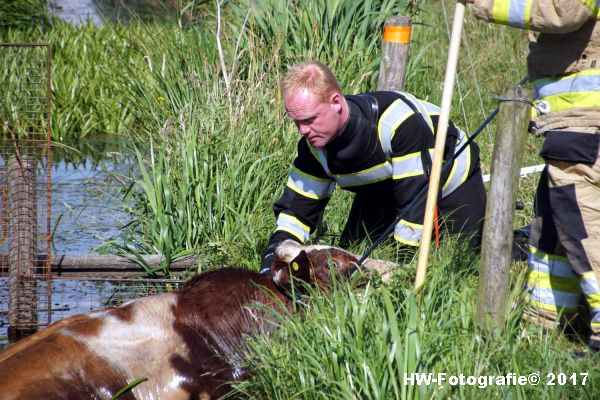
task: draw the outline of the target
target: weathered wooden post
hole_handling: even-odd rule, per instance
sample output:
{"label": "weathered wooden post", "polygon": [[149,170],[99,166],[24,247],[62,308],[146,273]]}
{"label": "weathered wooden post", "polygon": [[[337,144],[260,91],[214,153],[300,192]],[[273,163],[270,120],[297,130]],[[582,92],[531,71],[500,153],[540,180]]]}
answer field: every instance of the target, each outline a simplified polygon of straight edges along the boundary
{"label": "weathered wooden post", "polygon": [[377,90],[392,90],[399,91],[403,89],[408,58],[408,54],[410,43],[412,18],[404,16],[389,17],[385,22],[383,36],[382,53]]}
{"label": "weathered wooden post", "polygon": [[[526,102],[509,100],[500,105],[498,124],[494,145],[491,174],[483,236],[478,294],[477,319],[480,326],[493,330],[501,329],[504,324],[508,294],[514,212],[520,162],[521,160],[527,136],[527,128],[530,117],[530,107]],[[503,95],[504,99],[529,99],[528,90],[521,86],[513,85],[506,89]]]}
{"label": "weathered wooden post", "polygon": [[37,253],[36,242],[37,218],[35,184],[36,180],[36,162],[34,158],[29,156],[13,156],[9,159],[6,179],[8,187],[9,250],[8,264],[9,270],[9,324],[8,335],[10,340],[15,340],[37,331],[37,299],[35,273],[36,275]]}

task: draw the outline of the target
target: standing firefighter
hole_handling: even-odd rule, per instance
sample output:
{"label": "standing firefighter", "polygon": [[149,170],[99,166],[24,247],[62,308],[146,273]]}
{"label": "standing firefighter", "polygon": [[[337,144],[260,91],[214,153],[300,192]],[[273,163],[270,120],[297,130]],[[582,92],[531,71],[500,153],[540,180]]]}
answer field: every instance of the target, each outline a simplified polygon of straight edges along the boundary
{"label": "standing firefighter", "polygon": [[[406,212],[394,228],[394,239],[408,249],[418,247],[421,236],[425,202],[425,195],[411,209],[407,207],[428,179],[439,112],[439,108],[407,93],[383,91],[343,97],[338,81],[328,67],[318,62],[306,62],[293,66],[281,86],[287,114],[295,123],[301,136],[298,145],[298,152],[282,196],[273,206],[277,219],[277,227],[271,238],[261,263],[261,271],[267,271],[275,248],[282,240],[291,239],[303,243],[314,230],[336,184],[355,193],[354,201],[341,238],[342,246],[369,236],[376,238],[395,221],[398,211]],[[470,240],[470,246],[476,248],[480,242],[486,198],[479,163],[479,149],[473,142],[454,162],[453,166],[443,178],[439,202],[440,212],[451,233],[464,233]],[[466,135],[450,123],[444,156],[452,155],[466,140]]]}
{"label": "standing firefighter", "polygon": [[567,325],[580,315],[584,297],[589,307],[591,334],[589,345],[596,350],[600,348],[600,96],[600,32],[598,0],[467,0],[474,5],[475,15],[480,19],[530,30],[528,65],[529,80],[534,88],[534,118],[531,125],[533,133],[545,136],[541,154],[546,162],[536,193],[536,217],[531,227],[527,305],[524,318],[548,328]]}

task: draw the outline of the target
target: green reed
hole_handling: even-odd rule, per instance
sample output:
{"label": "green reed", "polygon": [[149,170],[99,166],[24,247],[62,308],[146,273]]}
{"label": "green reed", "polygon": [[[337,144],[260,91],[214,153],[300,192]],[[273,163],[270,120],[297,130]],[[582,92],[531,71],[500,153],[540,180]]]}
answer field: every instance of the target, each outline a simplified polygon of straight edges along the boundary
{"label": "green reed", "polygon": [[[249,368],[255,373],[249,381],[238,385],[238,390],[249,398],[287,399],[407,399],[538,398],[542,399],[593,398],[600,385],[600,374],[594,371],[597,358],[578,360],[572,352],[579,347],[554,333],[545,334],[538,328],[523,323],[519,318],[523,306],[520,294],[525,272],[523,264],[517,264],[511,274],[511,292],[510,307],[504,329],[496,334],[489,334],[479,329],[475,321],[478,259],[461,246],[447,242],[432,255],[427,282],[416,296],[411,289],[415,263],[402,266],[390,282],[383,284],[373,281],[361,287],[353,287],[346,283],[337,284],[331,294],[311,293],[299,315],[286,315],[279,320],[279,332],[251,341]],[[468,376],[540,373],[544,383],[548,372],[589,372],[585,387],[580,383],[554,387],[543,385],[505,386],[493,385],[483,388],[473,385],[451,385],[447,382],[421,386],[405,384],[404,374],[413,372]]]}

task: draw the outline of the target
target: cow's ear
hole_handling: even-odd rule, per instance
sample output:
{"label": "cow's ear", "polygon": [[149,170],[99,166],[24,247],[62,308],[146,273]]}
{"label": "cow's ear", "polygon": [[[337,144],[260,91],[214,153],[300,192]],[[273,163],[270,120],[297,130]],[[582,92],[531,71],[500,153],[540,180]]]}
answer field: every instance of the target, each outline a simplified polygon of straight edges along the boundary
{"label": "cow's ear", "polygon": [[311,261],[306,251],[302,250],[290,263],[290,267],[292,274],[296,279],[300,279],[306,282],[310,282],[311,269],[313,268]]}

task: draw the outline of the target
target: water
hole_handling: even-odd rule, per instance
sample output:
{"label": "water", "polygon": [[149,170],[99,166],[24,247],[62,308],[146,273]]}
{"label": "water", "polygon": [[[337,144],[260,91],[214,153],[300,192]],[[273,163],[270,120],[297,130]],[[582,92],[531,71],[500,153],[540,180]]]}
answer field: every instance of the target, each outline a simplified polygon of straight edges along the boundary
{"label": "water", "polygon": [[69,22],[75,25],[79,25],[87,23],[89,21],[96,25],[100,25],[102,22],[102,18],[98,12],[94,3],[93,0],[49,0],[48,5],[49,13],[59,18]]}
{"label": "water", "polygon": [[[126,178],[130,175],[133,165],[122,157],[118,159],[111,159],[95,162],[88,158],[76,165],[65,161],[54,163],[52,170],[52,190],[51,210],[52,250],[53,256],[60,254],[87,254],[106,241],[117,236],[120,232],[119,228],[127,223],[129,216],[121,209],[122,197],[120,186],[127,183]],[[54,280],[52,284],[52,310],[51,320],[55,321],[76,313],[85,312],[105,305],[106,300],[112,296],[113,284],[106,282],[84,282],[69,280]],[[0,349],[6,344],[8,317],[8,286],[6,277],[0,277]]]}
{"label": "water", "polygon": [[54,233],[52,239],[53,254],[86,254],[109,239],[119,234],[119,228],[127,222],[128,218],[121,208],[122,195],[118,189],[124,182],[119,176],[127,176],[131,168],[130,163],[119,161],[105,161],[100,165],[96,165],[88,158],[83,164],[76,166],[62,161],[52,169],[52,229]]}

